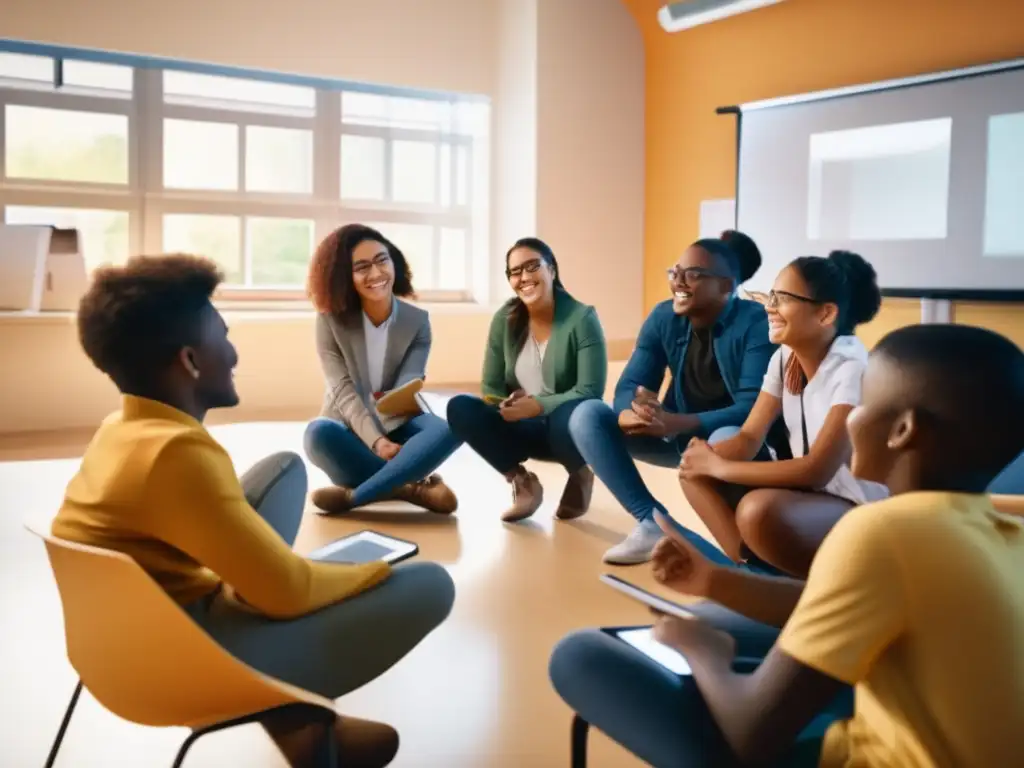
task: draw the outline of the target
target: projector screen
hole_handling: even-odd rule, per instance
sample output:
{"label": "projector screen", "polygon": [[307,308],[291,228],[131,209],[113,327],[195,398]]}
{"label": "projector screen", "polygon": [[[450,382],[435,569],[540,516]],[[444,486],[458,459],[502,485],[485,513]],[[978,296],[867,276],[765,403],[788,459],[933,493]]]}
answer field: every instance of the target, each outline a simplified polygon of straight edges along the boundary
{"label": "projector screen", "polygon": [[782,267],[797,256],[847,249],[860,253],[877,268],[880,286],[890,295],[955,297],[1024,291],[1024,65],[1024,61],[958,72],[741,106],[736,225],[756,240],[765,260],[760,272],[745,285],[753,291],[767,290]]}

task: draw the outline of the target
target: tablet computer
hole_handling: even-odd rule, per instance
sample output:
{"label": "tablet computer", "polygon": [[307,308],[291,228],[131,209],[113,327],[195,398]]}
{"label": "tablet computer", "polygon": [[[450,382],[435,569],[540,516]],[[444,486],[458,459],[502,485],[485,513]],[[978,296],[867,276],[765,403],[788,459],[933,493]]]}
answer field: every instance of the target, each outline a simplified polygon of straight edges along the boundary
{"label": "tablet computer", "polygon": [[685,657],[676,651],[662,644],[653,638],[651,627],[626,627],[624,628],[611,628],[603,630],[608,634],[628,644],[657,663],[674,673],[683,676],[692,674],[691,668]]}
{"label": "tablet computer", "polygon": [[423,379],[414,379],[401,387],[382,394],[376,403],[378,413],[385,416],[399,416],[412,414],[420,412],[420,408],[415,397],[423,390],[424,384]]}
{"label": "tablet computer", "polygon": [[695,618],[694,614],[682,606],[658,596],[611,574],[604,574],[600,576],[601,581],[622,593],[662,613],[686,619]]}
{"label": "tablet computer", "polygon": [[418,554],[418,544],[368,530],[364,530],[339,539],[311,553],[308,557],[313,560],[342,563],[366,563],[376,561],[383,561],[393,565]]}

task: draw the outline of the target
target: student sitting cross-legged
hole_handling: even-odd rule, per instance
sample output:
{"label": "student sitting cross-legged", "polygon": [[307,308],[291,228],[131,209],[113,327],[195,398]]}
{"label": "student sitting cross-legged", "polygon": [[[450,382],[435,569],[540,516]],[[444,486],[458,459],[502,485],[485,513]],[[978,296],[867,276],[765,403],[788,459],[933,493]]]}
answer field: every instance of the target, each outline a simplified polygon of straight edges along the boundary
{"label": "student sitting cross-legged", "polygon": [[[822,539],[840,517],[855,505],[885,497],[885,488],[853,477],[849,467],[850,447],[845,425],[849,412],[860,403],[861,381],[869,353],[854,334],[855,327],[874,318],[882,301],[873,267],[857,254],[836,251],[827,258],[810,256],[798,258],[780,272],[766,300],[771,341],[782,345],[771,359],[755,406],[737,434],[712,446],[698,439],[691,442],[682,457],[679,470],[682,489],[689,502],[727,554],[735,560],[763,561],[793,576],[804,577]],[[781,414],[789,432],[790,459],[777,461],[752,461]]]}
{"label": "student sitting cross-legged", "polygon": [[483,367],[482,386],[484,399],[462,394],[449,401],[447,415],[452,431],[506,478],[512,487],[512,503],[501,518],[510,523],[533,516],[543,501],[543,489],[536,475],[522,465],[528,458],[557,462],[570,474],[555,515],[560,519],[573,519],[588,511],[594,477],[574,444],[568,429],[569,418],[580,403],[603,395],[607,377],[607,350],[603,331],[595,309],[574,299],[563,286],[554,254],[549,246],[536,238],[524,238],[513,245],[506,255],[506,275],[516,295],[495,314],[490,329]]}
{"label": "student sitting cross-legged", "polygon": [[398,499],[437,513],[450,514],[457,509],[457,497],[434,472],[460,445],[441,417],[420,411],[411,398],[407,412],[383,415],[376,409],[379,396],[424,378],[431,342],[429,313],[398,298],[413,295],[412,276],[403,253],[374,228],[351,223],[333,232],[319,245],[310,265],[309,292],[316,310],[316,345],[326,382],[322,415],[307,426],[304,449],[312,462],[327,474],[334,485],[313,492],[315,507],[327,513],[341,513],[376,501]]}
{"label": "student sitting cross-legged", "polygon": [[[957,325],[917,325],[891,332],[872,352],[863,381],[862,400],[848,420],[854,476],[888,486],[891,497],[849,510],[827,535],[813,561],[806,583],[711,563],[683,537],[674,534],[658,543],[654,573],[665,586],[709,599],[783,630],[753,673],[735,673],[736,640],[702,619],[658,618],[653,637],[685,656],[693,675],[677,676],[620,641],[594,630],[564,638],[553,654],[550,672],[556,689],[578,714],[656,767],[763,765],[884,768],[985,768],[1018,765],[1024,750],[1024,676],[1021,647],[1024,636],[1024,519],[998,512],[986,491],[995,476],[1024,450],[1024,354],[1011,341],[984,329]],[[852,715],[836,718],[832,704],[848,685],[856,689]]]}
{"label": "student sitting cross-legged", "polygon": [[[232,373],[238,359],[224,320],[209,300],[223,277],[212,262],[187,255],[132,259],[124,266],[98,269],[78,311],[78,331],[83,348],[96,367],[111,378],[123,396],[122,408],[105,420],[92,439],[51,528],[55,537],[122,552],[132,557],[207,632],[231,654],[265,674],[334,699],[369,682],[394,665],[447,617],[454,598],[454,585],[443,567],[429,563],[351,565],[311,562],[291,550],[301,521],[307,486],[303,461],[294,453],[278,453],[259,462],[238,480],[229,456],[202,425],[208,410],[238,404]],[[336,729],[347,764],[369,767],[388,765],[398,747],[397,733],[387,725],[343,717]],[[271,719],[264,723],[293,766],[311,765],[318,740],[310,730]]]}
{"label": "student sitting cross-legged", "polygon": [[[657,305],[641,326],[635,348],[617,384],[612,407],[597,399],[580,405],[568,424],[576,447],[599,478],[637,522],[629,536],[605,552],[604,562],[624,565],[646,562],[661,534],[652,517],[653,510],[666,508],[647,488],[633,460],[675,469],[687,442],[694,436],[715,441],[735,432],[750,413],[775,346],[770,343],[764,306],[736,295],[737,286],[756,272],[762,259],[755,243],[743,233],[728,231],[719,239],[701,239],[689,247],[667,274],[672,298]],[[657,398],[667,371],[671,379],[663,402]],[[717,551],[710,541],[702,543],[709,555]]]}

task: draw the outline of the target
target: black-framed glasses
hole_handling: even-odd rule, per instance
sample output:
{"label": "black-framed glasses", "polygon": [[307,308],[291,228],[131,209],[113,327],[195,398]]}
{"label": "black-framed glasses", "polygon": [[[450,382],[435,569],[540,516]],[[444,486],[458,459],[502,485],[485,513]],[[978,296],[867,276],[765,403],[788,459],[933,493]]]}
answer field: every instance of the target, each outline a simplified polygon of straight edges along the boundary
{"label": "black-framed glasses", "polygon": [[524,272],[532,274],[539,271],[544,262],[539,257],[528,261],[518,266],[510,268],[506,268],[506,275],[509,280],[515,277],[520,277]]}
{"label": "black-framed glasses", "polygon": [[769,307],[777,307],[784,304],[798,302],[796,303],[817,304],[822,303],[813,298],[786,291],[769,290],[766,295],[765,305]]}
{"label": "black-framed glasses", "polygon": [[373,266],[377,266],[383,268],[393,261],[389,253],[380,253],[370,261],[362,260],[358,261],[353,264],[353,272],[360,275],[365,274],[371,270]]}
{"label": "black-framed glasses", "polygon": [[672,266],[665,271],[670,282],[681,282],[687,285],[693,284],[708,278],[721,278],[725,276],[709,269],[698,267],[694,267],[682,268],[678,266]]}

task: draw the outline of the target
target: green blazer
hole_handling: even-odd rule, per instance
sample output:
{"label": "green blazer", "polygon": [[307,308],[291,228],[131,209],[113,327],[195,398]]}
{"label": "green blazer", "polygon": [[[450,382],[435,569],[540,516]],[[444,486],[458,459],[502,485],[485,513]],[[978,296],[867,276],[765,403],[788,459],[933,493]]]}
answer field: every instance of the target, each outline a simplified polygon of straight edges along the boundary
{"label": "green blazer", "polygon": [[[608,358],[605,337],[595,309],[579,302],[563,291],[556,294],[553,328],[544,357],[542,369],[546,389],[554,394],[536,396],[546,414],[573,400],[603,398],[607,381]],[[494,316],[490,328],[482,375],[482,391],[485,396],[507,397],[519,387],[515,374],[515,365],[521,349],[512,338],[508,317],[515,298],[502,307]]]}

